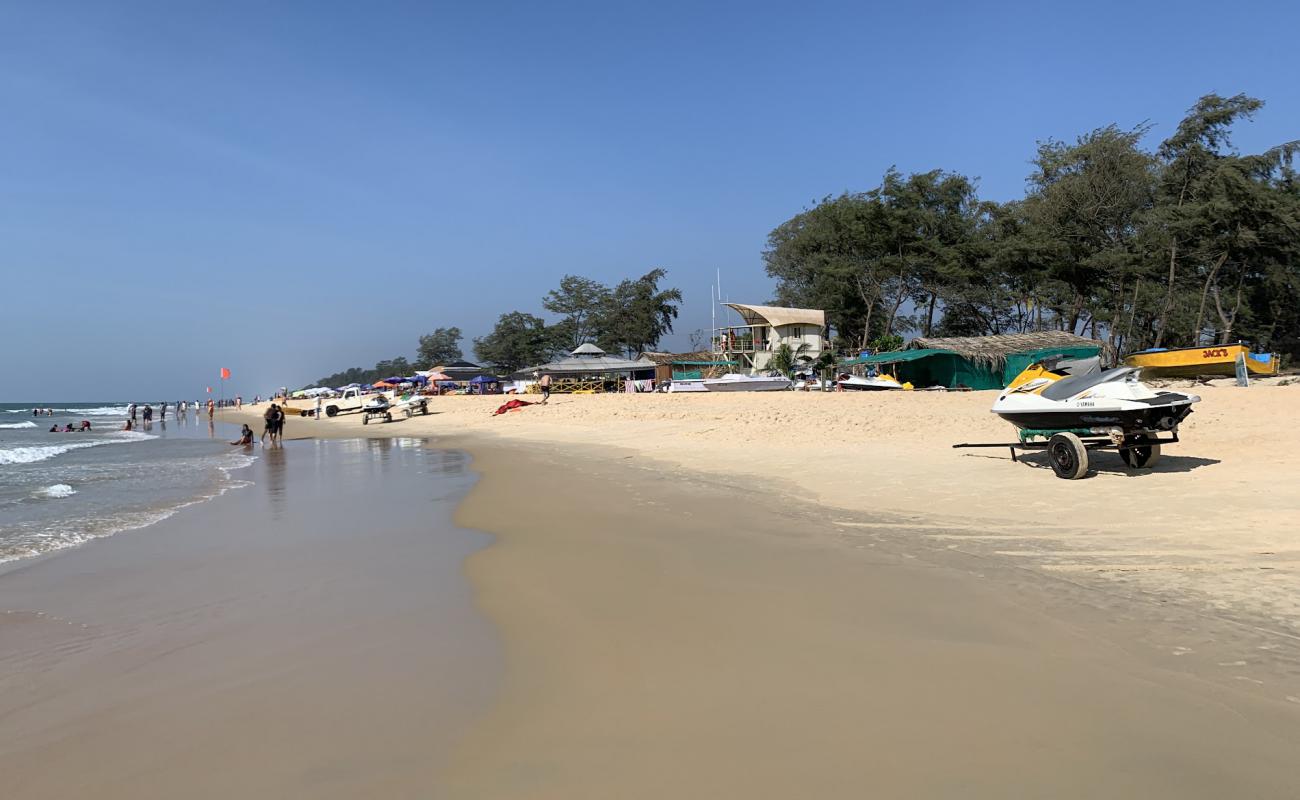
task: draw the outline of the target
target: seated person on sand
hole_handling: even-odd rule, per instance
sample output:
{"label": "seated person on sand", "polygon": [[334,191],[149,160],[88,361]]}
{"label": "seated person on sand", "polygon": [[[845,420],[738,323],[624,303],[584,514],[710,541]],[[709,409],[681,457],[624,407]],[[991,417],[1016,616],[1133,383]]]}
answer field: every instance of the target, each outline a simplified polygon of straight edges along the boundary
{"label": "seated person on sand", "polygon": [[233,446],[242,446],[251,447],[253,444],[253,440],[254,434],[251,428],[246,424],[244,424],[241,433],[240,438],[236,441],[229,443]]}

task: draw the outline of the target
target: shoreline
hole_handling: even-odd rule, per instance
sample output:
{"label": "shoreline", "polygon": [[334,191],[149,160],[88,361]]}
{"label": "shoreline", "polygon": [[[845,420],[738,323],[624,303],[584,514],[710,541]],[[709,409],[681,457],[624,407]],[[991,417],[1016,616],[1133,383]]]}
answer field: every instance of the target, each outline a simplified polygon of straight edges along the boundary
{"label": "shoreline", "polygon": [[[477,610],[460,568],[464,558],[487,543],[488,536],[454,526],[453,506],[475,482],[465,454],[410,443],[300,442],[265,452],[251,468],[250,485],[181,510],[162,522],[24,562],[0,581],[0,765],[12,798],[258,797],[262,796],[415,797],[437,786],[436,768],[468,722],[490,706],[502,665],[496,632]],[[377,521],[369,504],[377,499],[390,516]]]}

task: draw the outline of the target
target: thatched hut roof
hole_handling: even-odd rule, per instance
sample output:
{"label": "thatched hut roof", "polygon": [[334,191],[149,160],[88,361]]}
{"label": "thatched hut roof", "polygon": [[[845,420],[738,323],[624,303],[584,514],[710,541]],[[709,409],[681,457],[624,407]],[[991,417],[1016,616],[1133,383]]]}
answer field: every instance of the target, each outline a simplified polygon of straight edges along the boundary
{"label": "thatched hut roof", "polygon": [[1103,355],[1110,355],[1110,348],[1106,343],[1062,331],[1042,331],[1036,332],[975,337],[919,337],[908,343],[905,349],[927,349],[948,350],[974,362],[982,362],[992,366],[1002,366],[1009,355],[1054,348],[1095,346],[1099,348]]}
{"label": "thatched hut roof", "polygon": [[700,351],[684,353],[674,353],[646,351],[640,354],[640,358],[652,362],[656,365],[662,366],[677,363],[727,363],[721,356],[710,351]]}

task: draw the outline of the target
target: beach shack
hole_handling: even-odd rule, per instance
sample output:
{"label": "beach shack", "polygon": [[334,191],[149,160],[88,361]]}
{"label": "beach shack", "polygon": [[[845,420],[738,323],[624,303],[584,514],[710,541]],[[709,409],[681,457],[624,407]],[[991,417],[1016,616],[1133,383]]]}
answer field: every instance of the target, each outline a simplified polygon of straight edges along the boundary
{"label": "beach shack", "polygon": [[860,356],[840,363],[840,370],[860,374],[870,371],[887,372],[902,382],[910,383],[918,389],[932,387],[982,389],[1002,389],[1032,362],[1059,355],[1071,359],[1091,357],[1109,353],[1106,343],[1061,331],[1044,331],[1030,333],[948,338],[926,337],[914,339],[902,350]]}
{"label": "beach shack", "polygon": [[713,360],[735,362],[739,372],[756,372],[769,369],[773,354],[782,344],[789,345],[800,361],[815,361],[828,348],[825,312],[822,310],[727,303],[723,304],[741,316],[742,324],[730,324],[715,329]]}
{"label": "beach shack", "polygon": [[652,381],[656,364],[646,359],[632,360],[610,355],[592,343],[584,343],[572,351],[568,357],[552,362],[525,368],[515,373],[512,377],[530,378],[536,375],[552,375],[552,393],[595,393],[624,391],[626,381]]}

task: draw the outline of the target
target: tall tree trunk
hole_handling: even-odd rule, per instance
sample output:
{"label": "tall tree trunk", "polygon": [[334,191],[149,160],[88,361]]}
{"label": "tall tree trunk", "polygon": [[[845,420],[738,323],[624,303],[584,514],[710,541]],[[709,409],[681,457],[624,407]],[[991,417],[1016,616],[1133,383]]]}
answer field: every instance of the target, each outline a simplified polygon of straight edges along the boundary
{"label": "tall tree trunk", "polygon": [[1124,338],[1124,345],[1127,346],[1132,342],[1132,331],[1138,304],[1139,291],[1141,282],[1139,277],[1135,282],[1133,299],[1128,323]]}
{"label": "tall tree trunk", "polygon": [[929,300],[925,330],[925,335],[928,337],[932,335],[933,325],[937,296],[937,292],[931,292]]}
{"label": "tall tree trunk", "polygon": [[1108,330],[1108,335],[1107,340],[1110,346],[1114,350],[1118,351],[1118,343],[1117,343],[1119,323],[1122,317],[1124,301],[1124,276],[1121,274],[1119,284],[1116,291],[1116,306]]}
{"label": "tall tree trunk", "polygon": [[1195,325],[1192,330],[1193,341],[1192,346],[1199,344],[1201,336],[1201,327],[1203,323],[1207,299],[1210,288],[1216,277],[1219,270],[1227,260],[1229,250],[1225,250],[1213,266],[1204,284]]}
{"label": "tall tree trunk", "polygon": [[[1178,245],[1177,239],[1171,243],[1166,295],[1163,306],[1158,319],[1153,347],[1160,347],[1165,334],[1168,317],[1172,309],[1176,277],[1176,272]],[[1179,205],[1181,207],[1181,197]]]}
{"label": "tall tree trunk", "polygon": [[1230,315],[1225,315],[1219,301],[1219,293],[1216,284],[1215,295],[1216,308],[1224,326],[1219,339],[1220,345],[1229,343],[1241,305],[1246,266],[1243,264],[1240,272],[1233,309]]}
{"label": "tall tree trunk", "polygon": [[[1177,238],[1171,240],[1168,280],[1165,301],[1157,325],[1153,347],[1160,347],[1164,337],[1169,314],[1172,309],[1176,277],[1178,246]],[[1185,169],[1184,182],[1180,190],[1176,210],[1180,210],[1184,203],[1191,178],[1190,165]]]}
{"label": "tall tree trunk", "polygon": [[885,333],[886,336],[892,335],[892,328],[898,311],[905,300],[907,295],[907,288],[905,283],[900,289],[899,293],[893,304],[887,321]]}

